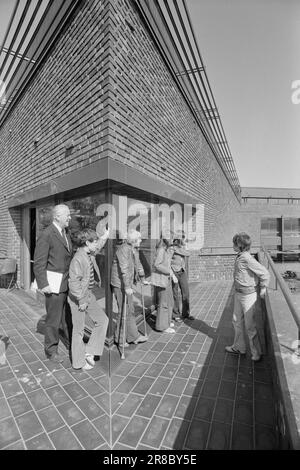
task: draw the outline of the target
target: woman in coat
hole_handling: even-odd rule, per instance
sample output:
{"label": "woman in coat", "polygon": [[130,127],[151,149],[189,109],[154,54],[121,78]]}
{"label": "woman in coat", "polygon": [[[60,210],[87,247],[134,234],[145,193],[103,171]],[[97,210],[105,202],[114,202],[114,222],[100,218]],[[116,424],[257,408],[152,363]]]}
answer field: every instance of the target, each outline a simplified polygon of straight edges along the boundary
{"label": "woman in coat", "polygon": [[172,252],[169,241],[166,239],[161,238],[156,248],[157,248],[156,255],[153,266],[153,271],[151,277],[151,283],[156,286],[157,304],[158,302],[156,322],[156,330],[168,333],[176,333],[173,328],[174,324],[171,322],[173,306],[173,297],[171,281],[177,282],[177,279],[174,275],[171,269],[171,264]]}

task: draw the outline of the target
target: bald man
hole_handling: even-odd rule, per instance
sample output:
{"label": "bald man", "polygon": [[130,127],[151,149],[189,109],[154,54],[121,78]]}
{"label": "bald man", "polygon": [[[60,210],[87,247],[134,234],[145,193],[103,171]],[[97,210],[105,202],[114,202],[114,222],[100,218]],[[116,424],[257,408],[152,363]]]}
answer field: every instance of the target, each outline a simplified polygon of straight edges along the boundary
{"label": "bald man", "polygon": [[[53,222],[40,235],[37,241],[34,257],[34,272],[38,287],[45,295],[46,316],[45,327],[44,347],[46,356],[53,362],[58,363],[63,362],[63,357],[58,353],[59,333],[59,328],[62,327],[65,337],[69,339],[68,329],[65,318],[65,307],[68,289],[68,279],[69,267],[72,255],[72,245],[70,237],[66,230],[71,219],[70,211],[68,206],[61,204],[53,207]],[[54,286],[50,287],[51,282],[49,280],[52,274],[61,279],[56,293]]]}

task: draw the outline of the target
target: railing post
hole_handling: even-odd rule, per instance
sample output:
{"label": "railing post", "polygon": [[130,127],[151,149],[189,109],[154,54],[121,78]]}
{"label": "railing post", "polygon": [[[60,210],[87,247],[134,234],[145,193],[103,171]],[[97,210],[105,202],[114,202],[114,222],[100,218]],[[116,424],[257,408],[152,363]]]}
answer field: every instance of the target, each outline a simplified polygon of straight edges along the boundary
{"label": "railing post", "polygon": [[299,357],[300,355],[300,330],[298,327],[298,342],[297,353]]}

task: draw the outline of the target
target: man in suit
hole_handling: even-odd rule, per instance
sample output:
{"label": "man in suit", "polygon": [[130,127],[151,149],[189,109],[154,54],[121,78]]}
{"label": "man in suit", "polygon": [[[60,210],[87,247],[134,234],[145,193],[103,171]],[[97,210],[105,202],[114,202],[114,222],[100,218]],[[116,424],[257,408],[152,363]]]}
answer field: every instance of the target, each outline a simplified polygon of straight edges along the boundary
{"label": "man in suit", "polygon": [[[45,295],[46,314],[44,345],[46,357],[56,363],[63,362],[63,358],[58,353],[59,331],[61,325],[65,336],[69,340],[68,330],[64,313],[68,289],[68,281],[69,267],[72,255],[72,245],[70,237],[66,230],[71,219],[69,207],[65,205],[61,204],[54,207],[53,212],[53,222],[40,235],[37,241],[34,257],[34,272],[38,287]],[[47,275],[47,271],[62,274],[61,282],[58,293],[53,293],[49,284]]]}

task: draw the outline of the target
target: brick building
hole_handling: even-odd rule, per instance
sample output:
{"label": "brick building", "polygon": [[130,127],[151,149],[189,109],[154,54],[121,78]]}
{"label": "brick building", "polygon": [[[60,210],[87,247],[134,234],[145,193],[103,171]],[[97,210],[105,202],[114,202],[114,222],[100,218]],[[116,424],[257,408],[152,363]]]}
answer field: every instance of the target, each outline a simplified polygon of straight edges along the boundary
{"label": "brick building", "polygon": [[[78,2],[52,43],[14,101],[2,116],[0,131],[0,219],[0,257],[17,257],[20,283],[24,289],[29,289],[33,279],[32,262],[36,238],[41,229],[49,223],[50,208],[55,204],[65,202],[71,209],[73,230],[88,225],[94,227],[102,220],[96,209],[103,203],[113,203],[118,213],[119,196],[126,198],[128,206],[141,201],[150,209],[151,204],[202,204],[204,208],[204,247],[227,247],[231,245],[232,234],[239,230],[241,209],[238,183],[231,178],[228,169],[215,150],[216,144],[202,126],[203,120],[189,100],[185,83],[179,76],[154,30],[145,7],[154,8],[154,3],[125,0],[83,0]],[[103,304],[109,313],[113,305],[109,284],[110,268],[115,240],[109,240],[104,252],[98,259],[105,281],[103,288]],[[204,265],[197,250],[190,258],[190,281],[209,277],[209,268],[213,274],[224,261],[212,256]],[[144,265],[149,274],[155,245],[154,240],[145,240],[141,248]],[[171,33],[160,26],[165,38]],[[228,257],[228,270],[232,259]]]}

